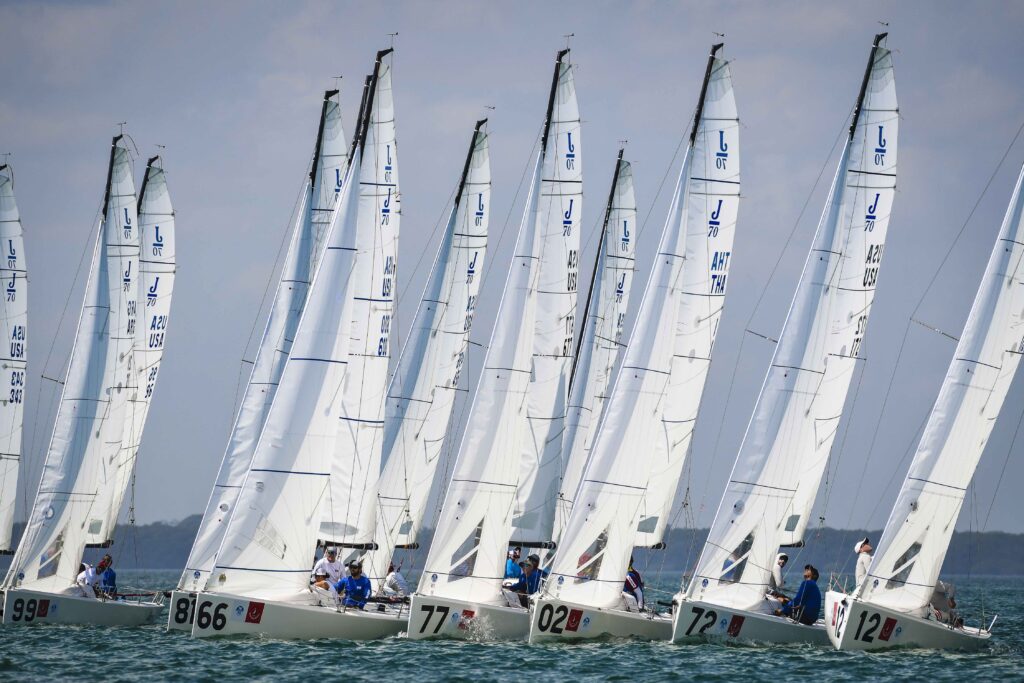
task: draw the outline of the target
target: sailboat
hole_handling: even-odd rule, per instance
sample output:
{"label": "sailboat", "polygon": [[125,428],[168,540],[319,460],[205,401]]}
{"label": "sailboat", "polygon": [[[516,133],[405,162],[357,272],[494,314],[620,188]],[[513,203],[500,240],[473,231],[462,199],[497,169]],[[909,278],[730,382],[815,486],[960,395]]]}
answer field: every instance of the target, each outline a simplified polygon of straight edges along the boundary
{"label": "sailboat", "polygon": [[[174,216],[161,167],[156,158],[148,164],[139,213],[125,137],[118,135],[112,143],[104,203],[81,316],[39,488],[22,539],[4,583],[4,624],[89,623],[104,625],[137,625],[154,620],[162,608],[162,596],[140,596],[131,601],[101,597],[75,583],[84,551],[89,545],[108,546],[114,523],[109,517],[113,500],[124,497],[117,487],[127,484],[128,476],[119,475],[124,435],[131,434],[129,471],[134,460],[145,417],[130,414],[151,397],[156,374],[148,378],[148,370],[157,368],[164,343],[170,294],[169,279],[154,289],[158,301],[139,316],[139,299],[155,285],[158,278],[174,274]],[[140,270],[140,242],[152,245],[160,234],[166,249],[157,255],[147,254],[147,267]]]}
{"label": "sailboat", "polygon": [[976,649],[988,643],[995,620],[986,627],[966,627],[953,608],[933,604],[940,571],[968,488],[1016,374],[1024,348],[1024,191],[1024,173],[1022,169],[962,334],[865,580],[849,595],[831,590],[824,596],[828,638],[840,650],[874,650],[897,647]]}
{"label": "sailboat", "polygon": [[767,594],[772,566],[779,546],[800,546],[840,421],[871,310],[896,184],[898,111],[890,50],[881,46],[885,33],[875,37],[838,169],[774,355],[710,532],[688,588],[676,596],[672,640],[687,642],[716,638],[750,641],[828,643],[823,624],[806,625],[773,614],[781,605]]}
{"label": "sailboat", "polygon": [[464,637],[526,638],[528,613],[514,596],[514,607],[502,589],[509,543],[541,547],[550,543],[560,462],[560,432],[567,399],[567,383],[573,354],[582,180],[579,110],[576,100],[573,71],[566,48],[557,54],[540,146],[513,257],[480,378],[430,551],[416,592],[412,598],[408,634],[410,638]]}
{"label": "sailboat", "polygon": [[5,395],[0,396],[0,554],[10,554],[12,550],[12,537],[22,448],[23,404],[25,396],[27,357],[27,269],[22,227],[14,193],[14,176],[12,167],[7,164],[0,164],[0,264],[0,279],[6,292],[0,302],[0,333],[8,343],[3,354],[0,380],[5,388]]}
{"label": "sailboat", "polygon": [[529,642],[614,636],[669,639],[672,617],[636,606],[630,612],[621,593],[634,547],[661,524],[647,528],[653,510],[662,510],[664,491],[675,492],[675,485],[655,479],[669,477],[678,481],[688,451],[724,303],[740,194],[739,124],[729,62],[718,56],[722,44],[712,46],[689,139],[689,145],[663,231],[653,270],[646,287],[624,357],[595,436],[592,454],[543,590],[531,608]]}
{"label": "sailboat", "polygon": [[289,246],[269,315],[211,495],[201,520],[193,546],[176,589],[172,591],[168,621],[168,629],[190,630],[194,617],[195,591],[201,590],[210,574],[221,542],[281,378],[315,269],[323,253],[348,164],[348,146],[342,125],[339,92],[332,89],[324,93],[312,164],[302,191],[302,198],[291,234]]}
{"label": "sailboat", "polygon": [[449,219],[408,338],[399,357],[398,367],[388,392],[384,439],[385,464],[377,491],[375,545],[362,559],[365,574],[372,582],[375,594],[380,592],[396,549],[414,549],[421,531],[429,495],[452,423],[452,416],[458,394],[465,391],[464,380],[469,340],[487,247],[491,184],[487,120],[476,122]]}
{"label": "sailboat", "polygon": [[557,497],[552,538],[557,547],[570,514],[575,496],[591,453],[597,424],[605,405],[614,370],[622,348],[621,338],[633,280],[637,234],[636,218],[637,212],[631,163],[623,159],[624,150],[620,148],[617,157],[584,315],[584,323],[570,379],[568,407],[562,439],[562,471]]}
{"label": "sailboat", "polygon": [[379,612],[345,608],[310,586],[310,574],[317,546],[329,541],[357,551],[367,549],[374,529],[374,492],[379,474],[382,437],[384,396],[394,298],[399,214],[390,49],[379,52],[365,86],[358,127],[335,215],[274,397],[209,577],[196,598],[193,637],[252,634],[281,638],[375,638],[396,634],[405,628],[406,617],[402,609]]}

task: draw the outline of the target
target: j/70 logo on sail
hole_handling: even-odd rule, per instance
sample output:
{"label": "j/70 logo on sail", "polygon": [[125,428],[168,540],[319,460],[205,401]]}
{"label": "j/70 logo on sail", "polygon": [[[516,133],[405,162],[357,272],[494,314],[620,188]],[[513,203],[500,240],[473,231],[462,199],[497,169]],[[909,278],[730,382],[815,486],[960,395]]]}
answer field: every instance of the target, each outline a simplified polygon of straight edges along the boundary
{"label": "j/70 logo on sail", "polygon": [[876,193],[874,200],[867,208],[865,218],[865,232],[872,232],[875,226],[875,222],[877,218],[877,210],[881,193]]}
{"label": "j/70 logo on sail", "polygon": [[484,213],[484,203],[482,197],[482,193],[478,193],[478,204],[477,208],[475,212],[475,218],[474,223],[476,227],[480,227],[482,224]]}
{"label": "j/70 logo on sail", "polygon": [[8,243],[8,252],[7,256],[8,262],[8,267],[14,269],[17,265],[17,254],[15,249],[13,245],[13,240],[9,238]]}
{"label": "j/70 logo on sail", "polygon": [[572,138],[572,133],[567,131],[567,151],[565,155],[566,170],[575,170],[575,147]]}
{"label": "j/70 logo on sail", "polygon": [[727,166],[728,154],[728,145],[724,138],[724,130],[719,130],[719,148],[716,154],[716,161],[715,159],[716,167],[720,170],[725,170]]}
{"label": "j/70 logo on sail", "polygon": [[874,151],[874,161],[875,165],[880,166],[885,163],[886,146],[887,142],[884,136],[884,125],[878,125],[878,136],[877,145]]}
{"label": "j/70 logo on sail", "polygon": [[623,225],[621,241],[621,251],[628,251],[630,240],[631,234],[629,229],[628,220],[623,219]]}
{"label": "j/70 logo on sail", "polygon": [[719,199],[717,206],[711,213],[708,223],[708,237],[710,238],[717,237],[720,225],[720,216],[723,203],[723,199]]}

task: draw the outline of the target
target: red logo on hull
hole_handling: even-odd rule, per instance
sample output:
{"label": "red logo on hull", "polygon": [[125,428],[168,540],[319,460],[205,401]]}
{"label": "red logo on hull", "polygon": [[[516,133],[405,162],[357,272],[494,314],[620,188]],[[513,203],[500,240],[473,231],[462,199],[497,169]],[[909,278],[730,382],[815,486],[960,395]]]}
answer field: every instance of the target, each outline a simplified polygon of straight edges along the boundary
{"label": "red logo on hull", "polygon": [[36,614],[36,618],[44,618],[48,615],[50,604],[50,599],[41,599],[38,603]]}
{"label": "red logo on hull", "polygon": [[566,631],[577,632],[583,615],[583,611],[578,609],[571,609],[569,613],[565,629]]}
{"label": "red logo on hull", "polygon": [[245,623],[259,624],[261,621],[265,605],[263,602],[256,602],[250,601],[246,612]]}
{"label": "red logo on hull", "polygon": [[897,623],[897,619],[890,617],[885,620],[878,638],[883,641],[889,641],[890,638]]}
{"label": "red logo on hull", "polygon": [[458,628],[462,630],[468,630],[475,615],[475,611],[471,610],[462,610],[458,624]]}
{"label": "red logo on hull", "polygon": [[745,616],[733,615],[730,621],[727,631],[727,635],[731,637],[735,637],[739,636],[743,624],[745,620]]}

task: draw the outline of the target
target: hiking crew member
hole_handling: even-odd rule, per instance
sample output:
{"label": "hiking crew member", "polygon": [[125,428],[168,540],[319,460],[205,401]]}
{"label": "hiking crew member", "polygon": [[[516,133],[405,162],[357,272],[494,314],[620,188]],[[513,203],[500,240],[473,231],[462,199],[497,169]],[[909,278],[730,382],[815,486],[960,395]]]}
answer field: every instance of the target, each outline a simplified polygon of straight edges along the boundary
{"label": "hiking crew member", "polygon": [[805,625],[813,625],[817,619],[822,603],[821,594],[816,582],[819,577],[819,571],[809,564],[804,567],[804,580],[801,584],[793,600],[782,598],[783,608],[775,610],[775,615],[785,615]]}
{"label": "hiking crew member", "polygon": [[323,589],[328,589],[339,582],[342,578],[344,572],[344,568],[341,562],[337,560],[337,553],[336,548],[332,547],[327,549],[325,555],[316,562],[313,568],[314,585]]}
{"label": "hiking crew member", "polygon": [[854,550],[857,555],[856,574],[855,572],[857,586],[861,585],[868,575],[868,571],[873,558],[871,554],[873,548],[870,543],[869,539],[866,537],[856,544]]}

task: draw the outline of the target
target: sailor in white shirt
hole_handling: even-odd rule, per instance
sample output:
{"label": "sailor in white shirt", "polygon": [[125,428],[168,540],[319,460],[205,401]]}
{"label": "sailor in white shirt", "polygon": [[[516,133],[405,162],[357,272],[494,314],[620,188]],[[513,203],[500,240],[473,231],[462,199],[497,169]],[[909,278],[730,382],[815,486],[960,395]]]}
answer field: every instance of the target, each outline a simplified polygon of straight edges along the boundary
{"label": "sailor in white shirt", "polygon": [[83,563],[81,565],[81,570],[76,579],[76,585],[80,590],[83,597],[90,598],[97,598],[95,586],[104,572],[107,568],[107,561],[105,557],[96,567]]}
{"label": "sailor in white shirt", "polygon": [[858,556],[856,567],[856,585],[860,586],[867,577],[869,568],[873,558],[871,554],[873,548],[870,543],[869,539],[866,537],[855,545],[854,551]]}
{"label": "sailor in white shirt", "polygon": [[768,593],[772,595],[777,596],[782,594],[781,592],[784,586],[784,580],[782,571],[788,562],[789,558],[786,553],[779,553],[776,558],[776,562],[773,564]]}
{"label": "sailor in white shirt", "polygon": [[325,555],[316,562],[312,572],[315,585],[320,588],[333,590],[333,586],[342,579],[344,571],[344,567],[342,563],[337,560],[337,550],[331,546],[326,552]]}
{"label": "sailor in white shirt", "polygon": [[409,594],[409,587],[405,579],[398,568],[397,570],[393,564],[389,562],[388,573],[383,583],[382,589],[385,596],[392,597],[403,597]]}

